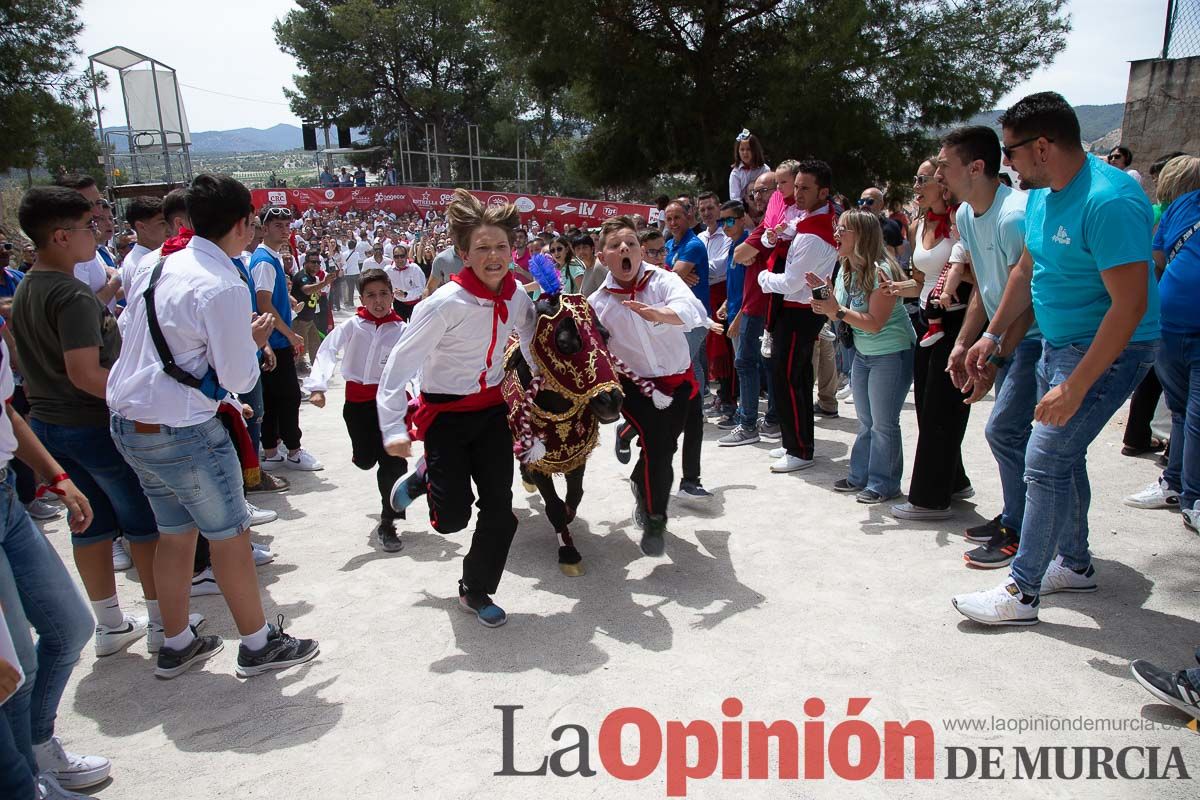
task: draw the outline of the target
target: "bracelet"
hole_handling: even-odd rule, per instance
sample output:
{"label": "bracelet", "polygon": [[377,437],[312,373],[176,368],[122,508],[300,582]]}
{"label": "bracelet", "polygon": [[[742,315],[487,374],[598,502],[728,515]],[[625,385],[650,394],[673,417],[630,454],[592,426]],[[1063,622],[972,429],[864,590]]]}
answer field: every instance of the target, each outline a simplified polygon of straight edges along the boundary
{"label": "bracelet", "polygon": [[986,331],[981,334],[981,338],[986,339],[995,343],[999,347],[1002,341],[1002,335],[997,335]]}
{"label": "bracelet", "polygon": [[64,472],[55,476],[48,482],[38,487],[35,493],[35,497],[39,498],[48,493],[52,493],[61,496],[65,496],[65,491],[57,487],[62,482],[70,479],[68,474]]}

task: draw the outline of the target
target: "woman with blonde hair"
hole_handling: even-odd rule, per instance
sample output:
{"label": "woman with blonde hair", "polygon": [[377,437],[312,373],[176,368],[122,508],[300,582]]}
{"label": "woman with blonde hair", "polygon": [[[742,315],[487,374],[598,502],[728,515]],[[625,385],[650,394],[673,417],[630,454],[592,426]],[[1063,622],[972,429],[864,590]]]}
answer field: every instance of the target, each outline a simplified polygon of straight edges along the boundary
{"label": "woman with blonde hair", "polygon": [[[398,492],[412,486],[427,486],[430,523],[440,534],[463,530],[470,520],[472,500],[478,496],[478,518],[459,584],[459,605],[488,628],[503,625],[507,614],[490,598],[498,586],[518,523],[512,511],[513,442],[499,385],[504,376],[504,346],[515,329],[525,349],[533,337],[535,316],[532,302],[510,271],[511,245],[520,217],[514,205],[484,206],[466,190],[457,189],[447,211],[451,240],[465,266],[415,307],[405,332],[392,351],[381,376],[377,396],[380,426],[387,453],[404,459],[411,455],[411,436],[425,441],[425,480],[420,479],[421,466],[392,489],[392,506],[397,507]],[[406,386],[420,371],[422,378],[418,407],[409,419]]]}
{"label": "woman with blonde hair", "polygon": [[899,281],[903,277],[898,265],[884,247],[882,229],[877,215],[856,209],[843,212],[834,233],[838,244],[839,271],[832,291],[812,272],[805,277],[814,290],[813,311],[847,324],[853,329],[855,354],[851,380],[855,407],[859,420],[859,430],[851,452],[849,476],[834,484],[836,492],[855,492],[859,503],[874,504],[899,496],[903,467],[902,445],[899,418],[902,405],[912,383],[915,332],[903,304],[883,287],[885,281]]}

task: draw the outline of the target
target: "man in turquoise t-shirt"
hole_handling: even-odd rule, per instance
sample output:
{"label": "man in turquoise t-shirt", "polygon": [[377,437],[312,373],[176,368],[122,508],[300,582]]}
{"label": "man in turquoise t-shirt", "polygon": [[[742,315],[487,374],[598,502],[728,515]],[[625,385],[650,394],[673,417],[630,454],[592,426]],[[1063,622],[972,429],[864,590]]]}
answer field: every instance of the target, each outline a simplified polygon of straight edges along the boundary
{"label": "man in turquoise t-shirt", "polygon": [[1031,305],[1045,344],[1038,376],[1040,398],[1026,455],[1026,505],[1019,548],[1008,579],[995,589],[954,597],[954,606],[971,620],[990,625],[1036,624],[1040,596],[1057,592],[1091,592],[1098,589],[1088,547],[1089,483],[1086,470],[1086,449],[1154,364],[1159,338],[1158,296],[1150,263],[1152,212],[1143,192],[1133,178],[1087,154],[1080,144],[1080,126],[1072,108],[1058,93],[1046,92],[1025,97],[1001,116],[1004,160],[1020,174],[1022,188],[1031,189],[1026,207],[1026,250],[1014,271],[987,332],[997,336]]}

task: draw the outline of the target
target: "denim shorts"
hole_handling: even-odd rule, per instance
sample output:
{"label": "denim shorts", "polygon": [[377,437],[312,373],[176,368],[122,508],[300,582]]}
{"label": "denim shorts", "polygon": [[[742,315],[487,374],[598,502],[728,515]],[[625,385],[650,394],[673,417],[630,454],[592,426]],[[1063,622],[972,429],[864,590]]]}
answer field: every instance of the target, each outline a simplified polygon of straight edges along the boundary
{"label": "denim shorts", "polygon": [[111,433],[117,447],[136,472],[158,522],[158,529],[165,534],[188,532],[197,528],[209,541],[233,538],[249,528],[250,518],[243,492],[242,473],[235,449],[221,421],[216,417],[198,425],[182,427],[159,426],[158,433],[138,433],[133,422],[113,414],[111,421]]}
{"label": "denim shorts", "polygon": [[34,418],[29,425],[50,454],[55,458],[89,502],[93,512],[93,521],[85,531],[71,534],[72,546],[79,547],[110,540],[119,532],[130,541],[153,541],[158,535],[154,514],[136,474],[115,446],[112,439],[103,426],[68,426],[44,422]]}

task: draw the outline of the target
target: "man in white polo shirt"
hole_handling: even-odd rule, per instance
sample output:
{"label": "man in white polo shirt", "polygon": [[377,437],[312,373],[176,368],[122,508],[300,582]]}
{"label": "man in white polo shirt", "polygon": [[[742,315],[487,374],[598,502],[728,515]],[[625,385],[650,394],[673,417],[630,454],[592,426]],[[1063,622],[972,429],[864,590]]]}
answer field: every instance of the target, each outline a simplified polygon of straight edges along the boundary
{"label": "man in white polo shirt", "polygon": [[235,450],[215,410],[224,391],[249,392],[259,377],[257,350],[265,344],[275,324],[270,313],[253,318],[248,292],[233,261],[250,240],[253,210],[248,189],[230,177],[201,174],[186,192],[186,207],[196,233],[182,249],[169,253],[144,281],[145,290],[128,305],[123,352],[109,373],[106,395],[112,412],[111,433],[122,455],[136,471],[152,507],[160,532],[155,574],[162,575],[160,601],[167,638],[159,651],[155,676],[171,679],[223,649],[218,636],[198,636],[188,622],[188,606],[197,533],[209,540],[215,575],[241,636],[236,672],[243,678],[305,662],[317,655],[317,642],[293,638],[265,620],[249,540],[249,514],[242,493],[242,474]]}

